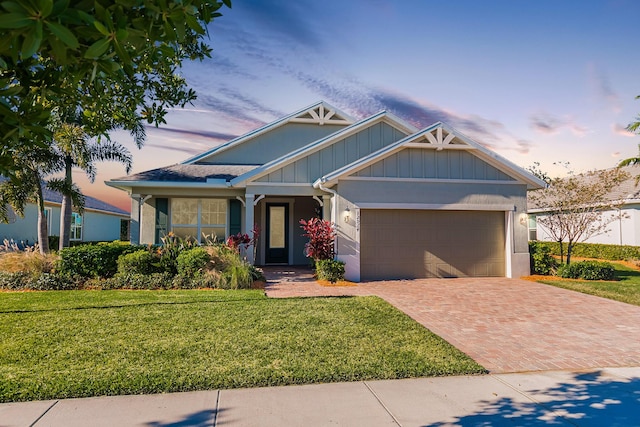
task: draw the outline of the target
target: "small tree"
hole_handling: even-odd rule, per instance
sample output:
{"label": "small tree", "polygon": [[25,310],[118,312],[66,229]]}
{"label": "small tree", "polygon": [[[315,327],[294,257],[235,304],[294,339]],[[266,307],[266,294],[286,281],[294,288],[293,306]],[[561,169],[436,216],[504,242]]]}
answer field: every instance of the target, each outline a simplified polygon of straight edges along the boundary
{"label": "small tree", "polygon": [[607,232],[609,224],[619,218],[605,215],[605,211],[617,209],[621,206],[622,200],[611,200],[610,195],[612,190],[630,176],[626,172],[617,168],[599,171],[592,171],[579,175],[571,175],[566,178],[556,178],[550,180],[548,188],[529,193],[529,200],[535,206],[545,210],[544,214],[536,217],[537,222],[545,228],[554,241],[559,242],[561,257],[563,252],[563,242],[567,242],[567,264],[570,264],[572,250],[575,244],[597,235]]}
{"label": "small tree", "polygon": [[333,225],[328,221],[317,218],[313,218],[307,221],[300,219],[300,226],[306,232],[302,235],[309,238],[309,242],[305,246],[305,255],[315,261],[324,260],[330,260],[334,259],[335,253],[334,247],[335,237],[335,233]]}

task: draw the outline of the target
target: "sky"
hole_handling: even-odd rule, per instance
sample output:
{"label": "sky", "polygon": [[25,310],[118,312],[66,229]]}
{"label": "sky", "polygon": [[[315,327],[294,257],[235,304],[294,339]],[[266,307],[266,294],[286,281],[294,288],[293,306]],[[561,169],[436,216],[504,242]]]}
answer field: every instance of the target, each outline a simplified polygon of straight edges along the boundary
{"label": "sky", "polygon": [[[539,161],[541,170],[558,177],[568,172],[561,164],[570,161],[570,169],[576,172],[614,167],[621,159],[637,155],[640,137],[624,130],[640,111],[640,57],[638,53],[640,2],[633,0],[549,0],[525,1],[430,0],[233,0],[233,8],[227,10],[209,26],[212,58],[185,64],[181,72],[199,97],[190,107],[170,111],[166,126],[147,128],[147,141],[142,149],[136,149],[128,134],[115,133],[112,138],[130,149],[134,158],[133,173],[174,164],[322,99],[359,120],[384,109],[421,128],[440,120],[520,166],[528,167]],[[127,210],[131,209],[127,193],[105,186],[104,181],[126,175],[121,164],[100,163],[95,184],[90,184],[77,170],[74,177],[83,192]]]}

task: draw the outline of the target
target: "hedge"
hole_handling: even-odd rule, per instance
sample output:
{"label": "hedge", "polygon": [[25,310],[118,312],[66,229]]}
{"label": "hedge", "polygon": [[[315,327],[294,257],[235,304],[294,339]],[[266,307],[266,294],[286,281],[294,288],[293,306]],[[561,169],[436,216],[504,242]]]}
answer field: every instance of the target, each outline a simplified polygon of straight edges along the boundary
{"label": "hedge", "polygon": [[101,243],[94,245],[87,245],[65,248],[59,252],[60,259],[56,270],[62,275],[71,277],[90,278],[105,278],[112,277],[116,273],[118,268],[117,261],[120,256],[126,254],[145,248],[145,246],[134,245],[124,242],[115,241],[117,242]]}
{"label": "hedge", "polygon": [[[576,243],[573,247],[572,252],[572,256],[578,257],[611,260],[619,260],[640,259],[640,247],[636,246],[622,245],[599,244],[583,243]],[[552,255],[560,256],[560,250],[558,242],[548,242],[536,241],[535,244],[541,247],[547,247]],[[565,242],[563,245],[564,256],[566,257],[567,245]]]}

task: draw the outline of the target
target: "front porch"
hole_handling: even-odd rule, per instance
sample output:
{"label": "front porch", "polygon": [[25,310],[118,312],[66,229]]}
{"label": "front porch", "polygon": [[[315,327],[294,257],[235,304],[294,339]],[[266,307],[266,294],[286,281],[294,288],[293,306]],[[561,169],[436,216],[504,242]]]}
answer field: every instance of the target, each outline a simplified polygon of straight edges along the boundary
{"label": "front porch", "polygon": [[280,196],[247,194],[244,200],[242,229],[247,232],[253,228],[251,224],[257,226],[260,232],[254,257],[253,250],[248,250],[247,255],[248,260],[258,265],[309,265],[309,260],[304,253],[304,248],[307,241],[299,225],[300,220],[314,217],[331,218],[331,200],[329,196]]}

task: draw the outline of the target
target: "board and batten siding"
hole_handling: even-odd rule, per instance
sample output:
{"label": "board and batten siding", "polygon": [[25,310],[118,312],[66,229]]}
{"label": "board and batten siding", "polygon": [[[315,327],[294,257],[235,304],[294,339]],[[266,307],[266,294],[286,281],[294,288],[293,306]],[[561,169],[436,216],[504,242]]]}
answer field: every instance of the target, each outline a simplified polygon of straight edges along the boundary
{"label": "board and batten siding", "polygon": [[454,150],[445,150],[439,151],[428,149],[408,148],[387,157],[357,172],[354,176],[363,177],[406,178],[462,179],[477,180],[492,180],[515,181],[514,179],[498,169],[475,156],[469,152]]}
{"label": "board and batten siding", "polygon": [[320,177],[355,161],[405,137],[405,133],[385,123],[377,123],[369,127],[338,141],[329,146],[314,152],[305,157],[276,170],[258,179],[257,182],[274,183],[311,183]]}
{"label": "board and batten siding", "polygon": [[215,151],[209,156],[199,159],[197,163],[214,162],[218,164],[251,164],[262,165],[285,155],[308,144],[342,129],[344,125],[337,125],[325,124],[321,126],[316,124],[289,123],[264,133],[242,143],[217,153]]}

